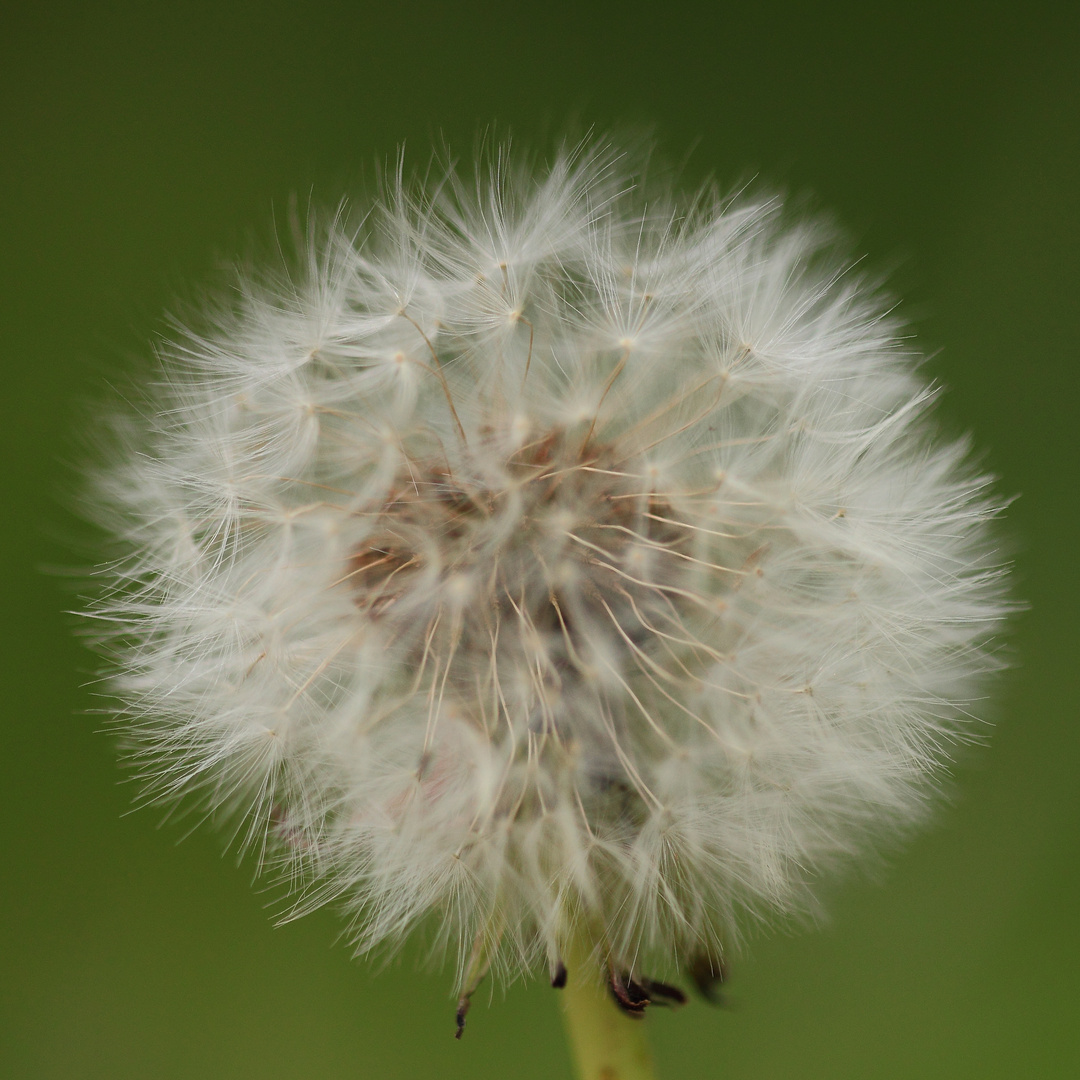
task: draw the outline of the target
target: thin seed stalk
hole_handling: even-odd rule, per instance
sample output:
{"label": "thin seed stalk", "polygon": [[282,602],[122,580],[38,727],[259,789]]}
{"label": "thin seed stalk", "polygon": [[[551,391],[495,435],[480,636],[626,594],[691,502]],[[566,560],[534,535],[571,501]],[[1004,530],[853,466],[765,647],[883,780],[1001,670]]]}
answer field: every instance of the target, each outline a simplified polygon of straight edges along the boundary
{"label": "thin seed stalk", "polygon": [[618,1008],[606,986],[608,974],[593,947],[593,941],[585,934],[580,932],[566,944],[564,960],[567,970],[567,982],[560,995],[564,1021],[576,1069],[578,1080],[655,1080],[652,1058],[646,1035],[646,1018],[628,1016]]}

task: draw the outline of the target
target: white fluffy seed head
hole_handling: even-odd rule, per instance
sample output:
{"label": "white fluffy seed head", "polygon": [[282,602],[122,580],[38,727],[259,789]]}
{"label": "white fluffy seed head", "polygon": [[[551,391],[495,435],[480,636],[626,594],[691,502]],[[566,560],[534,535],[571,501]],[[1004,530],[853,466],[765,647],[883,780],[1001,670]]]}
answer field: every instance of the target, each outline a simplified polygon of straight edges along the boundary
{"label": "white fluffy seed head", "polygon": [[452,171],[431,188],[395,183],[354,230],[340,216],[314,232],[300,266],[278,282],[244,282],[233,309],[163,350],[164,376],[98,476],[97,505],[127,554],[103,573],[104,593],[94,608],[151,793],[166,799],[200,794],[208,810],[237,814],[245,840],[282,867],[297,890],[296,911],[334,897],[352,906],[358,947],[393,944],[432,915],[466,983],[490,960],[508,974],[558,959],[568,937],[585,927],[614,966],[661,971],[719,955],[748,923],[812,910],[820,875],[918,821],[994,661],[987,645],[1007,606],[986,533],[996,508],[963,446],[937,438],[926,417],[931,395],[878,297],[832,258],[819,229],[785,225],[775,201],[734,203],[638,190],[623,159],[601,148],[578,148],[540,174],[499,161],[470,186]]}

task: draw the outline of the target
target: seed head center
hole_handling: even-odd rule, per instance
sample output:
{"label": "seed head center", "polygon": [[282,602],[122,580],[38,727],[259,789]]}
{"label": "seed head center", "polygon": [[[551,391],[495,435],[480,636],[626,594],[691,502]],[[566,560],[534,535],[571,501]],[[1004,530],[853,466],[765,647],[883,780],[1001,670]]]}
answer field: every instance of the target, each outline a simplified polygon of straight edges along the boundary
{"label": "seed head center", "polygon": [[681,603],[677,587],[687,568],[690,531],[677,521],[669,499],[653,490],[647,468],[620,460],[617,446],[591,443],[583,448],[580,435],[555,430],[498,458],[451,469],[444,459],[412,463],[381,506],[371,511],[372,528],[350,556],[347,578],[357,609],[399,645],[408,668],[427,666],[447,687],[475,700],[477,679],[491,683],[500,712],[513,711],[535,728],[537,712],[547,714],[549,726],[566,689],[604,677],[621,679],[624,667],[640,664],[652,646],[650,626],[667,618]]}

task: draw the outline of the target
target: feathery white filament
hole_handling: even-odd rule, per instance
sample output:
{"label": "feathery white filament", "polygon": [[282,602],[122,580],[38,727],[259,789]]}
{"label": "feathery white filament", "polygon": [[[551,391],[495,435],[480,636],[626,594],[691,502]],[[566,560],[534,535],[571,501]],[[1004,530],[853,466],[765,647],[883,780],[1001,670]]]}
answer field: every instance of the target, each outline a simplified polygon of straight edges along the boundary
{"label": "feathery white filament", "polygon": [[782,224],[776,202],[734,204],[636,192],[617,157],[598,149],[562,155],[543,176],[499,162],[471,191],[452,171],[433,192],[397,184],[354,233],[337,220],[313,236],[305,265],[285,281],[246,284],[233,311],[165,350],[165,378],[140,416],[121,422],[123,448],[100,474],[101,504],[128,554],[105,573],[108,590],[96,606],[151,790],[166,798],[200,791],[210,809],[239,813],[248,842],[280,859],[300,890],[299,908],[340,896],[354,906],[360,948],[396,941],[432,912],[466,967],[478,946],[511,974],[545,955],[554,964],[572,924],[585,919],[624,968],[715,956],[745,921],[810,909],[820,873],[918,820],[993,659],[986,646],[1006,607],[986,532],[996,507],[961,445],[936,440],[926,415],[932,397],[875,293],[836,265],[819,230]]}

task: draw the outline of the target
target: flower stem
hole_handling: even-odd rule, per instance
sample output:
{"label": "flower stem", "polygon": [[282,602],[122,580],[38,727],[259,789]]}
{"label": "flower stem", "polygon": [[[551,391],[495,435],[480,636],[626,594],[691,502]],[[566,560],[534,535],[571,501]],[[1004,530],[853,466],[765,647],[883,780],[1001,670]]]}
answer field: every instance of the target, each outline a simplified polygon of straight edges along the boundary
{"label": "flower stem", "polygon": [[644,1017],[630,1017],[619,1010],[605,984],[607,973],[592,946],[592,941],[581,933],[567,943],[564,960],[567,970],[566,986],[561,992],[562,1011],[579,1080],[655,1080],[651,1054],[646,1037]]}

